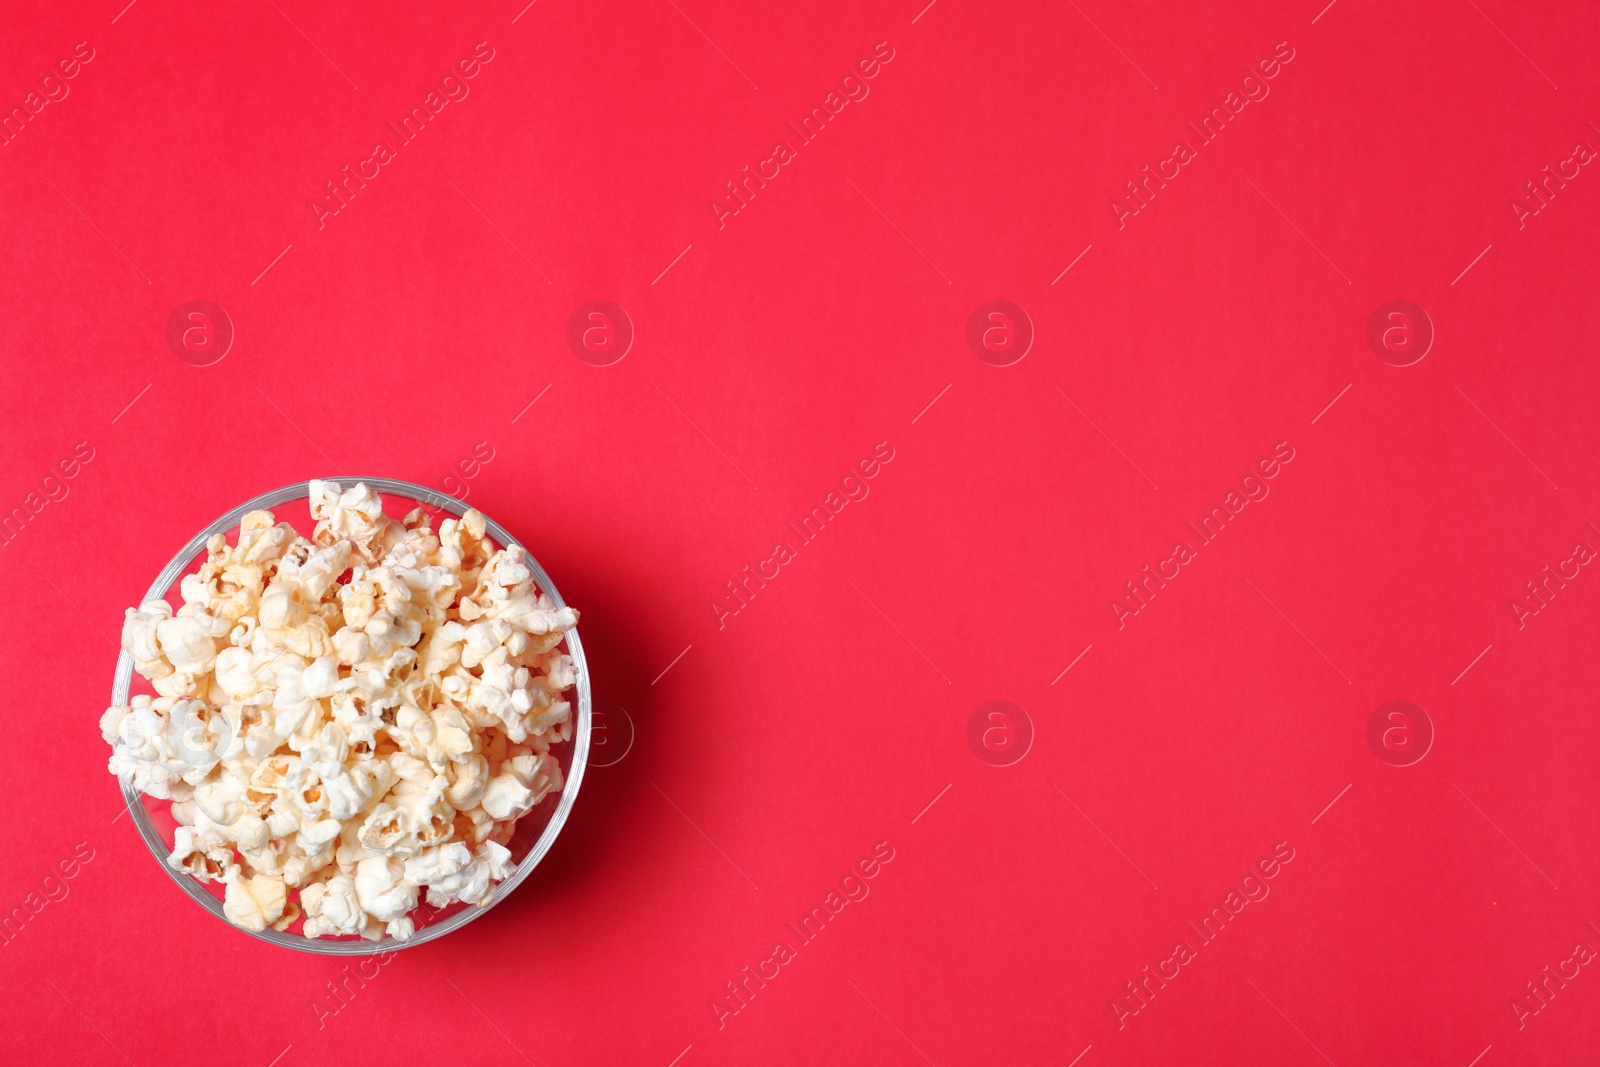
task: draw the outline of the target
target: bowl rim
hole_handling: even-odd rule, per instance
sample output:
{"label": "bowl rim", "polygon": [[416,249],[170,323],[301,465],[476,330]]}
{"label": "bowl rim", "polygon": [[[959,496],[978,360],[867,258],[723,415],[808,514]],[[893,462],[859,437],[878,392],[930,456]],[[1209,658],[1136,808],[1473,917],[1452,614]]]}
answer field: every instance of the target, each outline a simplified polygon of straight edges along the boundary
{"label": "bowl rim", "polygon": [[[274,930],[270,926],[259,932],[240,927],[226,918],[222,901],[186,872],[175,870],[165,861],[171,850],[142,801],[143,794],[126,781],[118,778],[125,804],[141,835],[162,870],[192,898],[231,929],[272,944],[308,953],[341,956],[367,956],[420,946],[449,934],[488,912],[515,890],[549,852],[574,806],[587,763],[590,744],[592,708],[590,677],[576,626],[563,636],[576,671],[577,711],[570,768],[564,770],[564,782],[557,804],[537,841],[509,877],[496,884],[490,902],[483,907],[469,906],[418,930],[413,937],[403,942],[387,935],[375,941],[359,938],[323,939]],[[310,478],[261,494],[227,511],[188,540],[159,573],[140,603],[165,598],[213,534],[229,532],[248,513],[310,496]],[[471,507],[460,500],[420,484],[392,478],[341,475],[320,479],[347,488],[361,482],[377,493],[408,499],[462,517]],[[547,573],[520,541],[487,515],[485,528],[498,547],[521,546],[538,589],[560,607],[567,606]],[[120,649],[112,689],[112,706],[128,706],[134,664],[130,652]]]}

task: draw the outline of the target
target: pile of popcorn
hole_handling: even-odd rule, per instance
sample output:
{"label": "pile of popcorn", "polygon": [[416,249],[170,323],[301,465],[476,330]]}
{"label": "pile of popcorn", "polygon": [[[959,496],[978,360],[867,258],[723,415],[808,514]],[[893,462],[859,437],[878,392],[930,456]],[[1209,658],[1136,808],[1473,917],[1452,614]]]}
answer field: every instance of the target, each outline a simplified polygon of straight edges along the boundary
{"label": "pile of popcorn", "polygon": [[203,882],[225,882],[224,910],[231,921],[250,930],[286,929],[303,914],[303,935],[411,938],[420,895],[436,909],[458,901],[484,906],[514,866],[507,846],[518,819],[564,784],[552,747],[571,736],[572,708],[562,695],[577,682],[574,663],[558,646],[579,617],[536,589],[522,548],[493,549],[478,511],[442,521],[436,534],[421,507],[395,522],[368,486],[311,481],[309,506],[316,525],[309,540],[265,510],[244,515],[233,547],[221,533],[208,540],[206,561],[181,581],[182,608],[157,599],[127,611],[120,643],[156,691],[107,710],[99,725],[112,750],[109,770],[148,796],[169,800],[178,825],[169,864]]}

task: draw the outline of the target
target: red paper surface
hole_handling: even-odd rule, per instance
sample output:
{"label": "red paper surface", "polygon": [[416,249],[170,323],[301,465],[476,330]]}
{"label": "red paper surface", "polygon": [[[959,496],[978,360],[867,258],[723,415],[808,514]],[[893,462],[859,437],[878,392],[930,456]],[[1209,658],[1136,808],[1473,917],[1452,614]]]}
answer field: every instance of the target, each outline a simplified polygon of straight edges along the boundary
{"label": "red paper surface", "polygon": [[[395,5],[10,3],[0,44],[3,396],[8,766],[0,986],[14,1009],[0,1037],[9,1062],[304,1064],[472,1059],[543,1064],[1589,1064],[1600,1032],[1595,703],[1600,596],[1594,315],[1600,23],[1592,4],[1051,3],[746,6],[702,0]],[[343,473],[387,474],[462,494],[526,540],[582,617],[605,741],[556,849],[509,901],[462,931],[351,978],[337,961],[272,949],[221,924],[178,893],[125,820],[95,722],[107,702],[121,615],[193,530],[266,488]]]}

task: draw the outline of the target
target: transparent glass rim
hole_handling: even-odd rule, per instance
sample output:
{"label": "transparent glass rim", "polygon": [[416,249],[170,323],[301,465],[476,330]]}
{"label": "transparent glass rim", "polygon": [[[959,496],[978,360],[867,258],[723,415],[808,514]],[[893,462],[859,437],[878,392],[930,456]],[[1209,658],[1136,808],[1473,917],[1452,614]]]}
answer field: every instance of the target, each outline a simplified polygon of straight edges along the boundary
{"label": "transparent glass rim", "polygon": [[[161,869],[190,897],[232,929],[278,946],[311,953],[339,956],[364,956],[416,947],[438,939],[481,917],[513,892],[549,852],[574,806],[587,762],[591,733],[591,685],[581,641],[575,627],[564,636],[577,676],[576,718],[571,761],[556,807],[538,840],[509,877],[496,885],[488,906],[469,906],[419,930],[405,942],[386,936],[376,941],[312,938],[268,928],[257,933],[228,921],[221,901],[187,873],[172,869],[165,860],[171,851],[141,799],[142,794],[126,781],[120,783],[125,803],[142,837]],[[160,572],[141,601],[164,598],[213,535],[232,531],[246,513],[309,497],[309,479],[261,495],[232,508],[194,535]],[[360,481],[378,493],[401,497],[462,517],[469,508],[464,502],[422,485],[390,478],[341,475],[325,479],[348,487]],[[134,665],[129,651],[121,650],[118,657],[110,703],[114,706],[128,705]],[[526,562],[540,590],[562,608],[566,604],[540,563],[528,552]],[[486,517],[486,529],[498,547],[525,546],[498,523]]]}

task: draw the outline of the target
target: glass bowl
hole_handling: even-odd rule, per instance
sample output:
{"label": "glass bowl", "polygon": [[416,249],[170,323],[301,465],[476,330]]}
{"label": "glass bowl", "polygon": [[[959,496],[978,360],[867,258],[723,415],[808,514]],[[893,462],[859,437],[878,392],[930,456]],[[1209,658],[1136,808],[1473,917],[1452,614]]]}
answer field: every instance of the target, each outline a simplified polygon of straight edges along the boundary
{"label": "glass bowl", "polygon": [[[578,631],[567,631],[562,644],[573,659],[577,678],[573,738],[550,748],[562,768],[564,783],[558,796],[545,798],[518,822],[509,847],[516,865],[511,875],[496,885],[488,906],[456,903],[437,910],[422,902],[411,914],[416,922],[415,936],[403,942],[387,936],[375,941],[354,937],[309,938],[287,930],[249,931],[230,922],[224,914],[220,883],[203,883],[167,864],[176,823],[169,812],[170,802],[147,797],[125,782],[120,783],[124,800],[142,837],[163,871],[190,897],[232,929],[273,944],[305,952],[341,956],[362,956],[414,947],[436,940],[480,917],[514,891],[548,853],[574,805],[587,762],[591,736],[591,683]],[[228,511],[193,536],[164,567],[140,602],[167,598],[204,557],[206,541],[216,533],[232,534],[246,513],[309,499],[309,482],[300,482],[256,497]],[[331,480],[346,488],[362,481],[385,499],[385,510],[396,519],[392,504],[396,499],[460,517],[469,509],[463,502],[421,485],[388,478],[340,476]],[[127,706],[134,678],[133,659],[128,651],[119,652],[111,699],[112,706]],[[529,552],[526,561],[538,589],[550,597],[558,607],[566,605],[545,571]],[[486,522],[487,534],[498,549],[522,543],[491,518]],[[289,520],[306,537],[311,528],[298,516]]]}

